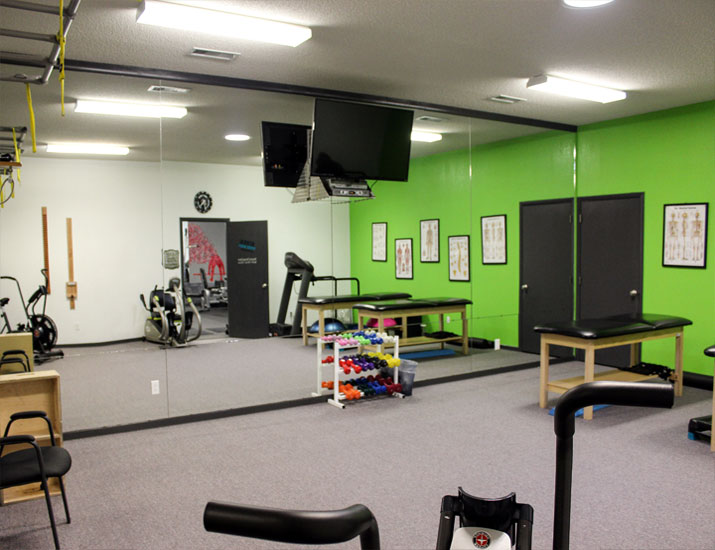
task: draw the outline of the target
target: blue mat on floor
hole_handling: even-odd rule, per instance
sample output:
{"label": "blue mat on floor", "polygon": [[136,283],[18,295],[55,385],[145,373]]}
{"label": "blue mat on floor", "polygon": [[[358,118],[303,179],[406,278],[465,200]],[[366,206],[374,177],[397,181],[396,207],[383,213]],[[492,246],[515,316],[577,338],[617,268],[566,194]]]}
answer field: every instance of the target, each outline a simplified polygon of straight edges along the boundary
{"label": "blue mat on floor", "polygon": [[420,351],[405,353],[400,353],[400,358],[411,359],[411,360],[429,358],[434,358],[438,357],[451,356],[456,354],[455,350],[445,349],[439,349],[437,350],[430,350]]}
{"label": "blue mat on floor", "polygon": [[[611,405],[594,405],[593,408],[594,412],[601,409],[602,409],[607,407]],[[576,417],[582,417],[583,415],[583,408],[577,411],[574,415]],[[549,411],[549,415],[553,416],[554,414],[555,407],[552,407]]]}

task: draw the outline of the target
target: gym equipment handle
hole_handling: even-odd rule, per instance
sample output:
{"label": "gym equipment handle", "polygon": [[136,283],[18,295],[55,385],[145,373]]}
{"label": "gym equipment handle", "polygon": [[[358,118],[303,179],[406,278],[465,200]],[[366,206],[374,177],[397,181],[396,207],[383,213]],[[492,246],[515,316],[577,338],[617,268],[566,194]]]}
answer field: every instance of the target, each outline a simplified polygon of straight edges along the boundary
{"label": "gym equipment handle", "polygon": [[218,502],[208,502],[204,512],[204,526],[207,531],[288,543],[308,545],[331,544],[347,541],[359,536],[362,550],[380,548],[377,522],[372,513],[365,505],[357,504],[340,510],[320,511],[286,510]]}
{"label": "gym equipment handle", "polygon": [[674,405],[674,388],[669,384],[656,384],[625,382],[611,382],[604,381],[584,383],[569,390],[560,397],[554,410],[554,430],[556,434],[556,461],[554,515],[553,550],[568,550],[569,546],[573,453],[573,437],[575,430],[574,413],[584,407],[600,404],[669,408]]}

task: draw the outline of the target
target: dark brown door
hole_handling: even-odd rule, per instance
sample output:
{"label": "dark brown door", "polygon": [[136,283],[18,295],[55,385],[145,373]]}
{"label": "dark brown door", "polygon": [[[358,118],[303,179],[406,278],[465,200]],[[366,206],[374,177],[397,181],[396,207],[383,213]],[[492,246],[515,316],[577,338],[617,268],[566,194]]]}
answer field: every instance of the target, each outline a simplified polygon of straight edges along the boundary
{"label": "dark brown door", "polygon": [[[541,323],[567,321],[573,319],[573,199],[546,200],[520,203],[520,290],[519,313],[519,348],[524,352],[540,353],[540,335],[534,332],[533,327]],[[552,345],[551,354],[563,357],[572,355],[572,349]]]}

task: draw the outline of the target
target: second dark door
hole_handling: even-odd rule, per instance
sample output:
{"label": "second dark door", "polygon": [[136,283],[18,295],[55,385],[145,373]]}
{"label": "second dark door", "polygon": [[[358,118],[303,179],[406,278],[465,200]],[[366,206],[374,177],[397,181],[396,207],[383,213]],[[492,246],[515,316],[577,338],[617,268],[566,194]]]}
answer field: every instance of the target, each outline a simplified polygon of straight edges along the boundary
{"label": "second dark door", "polygon": [[[578,270],[577,311],[580,319],[598,318],[627,314],[639,315],[642,311],[643,247],[643,193],[617,195],[578,198],[579,223],[578,228]],[[628,345],[596,351],[596,363],[620,367],[630,365],[630,350]]]}

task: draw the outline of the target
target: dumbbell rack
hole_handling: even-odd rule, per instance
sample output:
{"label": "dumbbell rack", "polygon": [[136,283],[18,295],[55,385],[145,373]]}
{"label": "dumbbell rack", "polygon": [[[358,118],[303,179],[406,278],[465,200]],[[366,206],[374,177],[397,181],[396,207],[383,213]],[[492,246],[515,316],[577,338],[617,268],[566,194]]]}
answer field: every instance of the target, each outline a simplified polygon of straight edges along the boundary
{"label": "dumbbell rack", "polygon": [[[344,398],[339,390],[340,374],[343,370],[339,365],[341,351],[356,349],[359,354],[365,350],[376,351],[383,354],[386,344],[377,344],[373,345],[361,344],[341,345],[335,341],[331,342],[325,341],[321,338],[318,338],[316,349],[317,380],[316,385],[316,391],[310,394],[315,397],[333,394],[327,400],[328,403],[341,409],[345,408]],[[324,369],[332,368],[333,390],[322,388]],[[334,359],[332,363],[322,363],[323,355],[326,345],[331,346]],[[394,346],[393,357],[399,360],[399,336],[394,336],[394,343],[389,344]],[[399,380],[399,366],[393,367],[393,381]],[[393,392],[392,397],[404,398],[403,393]]]}

